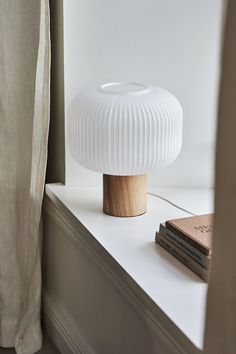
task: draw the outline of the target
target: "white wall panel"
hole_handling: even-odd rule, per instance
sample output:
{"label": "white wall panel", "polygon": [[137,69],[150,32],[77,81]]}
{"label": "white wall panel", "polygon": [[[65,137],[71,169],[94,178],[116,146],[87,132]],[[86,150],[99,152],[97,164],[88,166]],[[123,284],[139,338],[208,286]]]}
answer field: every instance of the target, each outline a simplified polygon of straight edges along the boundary
{"label": "white wall panel", "polygon": [[[218,84],[218,71],[219,51],[222,11],[222,0],[118,0],[65,0],[64,5],[64,42],[65,106],[66,116],[68,105],[73,97],[81,90],[97,82],[116,81],[139,81],[165,88],[177,96],[183,106],[184,116],[183,147],[180,155],[173,165],[167,168],[154,171],[150,174],[149,184],[153,186],[190,186],[207,187],[212,185],[215,138],[216,112],[216,104]],[[66,157],[66,176],[67,184],[76,185],[92,185],[100,183],[101,179],[100,175],[78,166],[73,160],[68,150]]]}

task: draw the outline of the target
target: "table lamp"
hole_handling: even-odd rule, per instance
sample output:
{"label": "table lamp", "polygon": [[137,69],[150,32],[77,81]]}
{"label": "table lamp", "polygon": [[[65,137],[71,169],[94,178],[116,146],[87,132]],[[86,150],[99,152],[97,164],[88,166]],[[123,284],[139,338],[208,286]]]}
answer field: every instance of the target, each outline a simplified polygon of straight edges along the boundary
{"label": "table lamp", "polygon": [[158,87],[137,83],[124,83],[116,82],[98,85],[84,91],[74,98],[69,107],[68,122],[68,142],[70,151],[74,159],[83,166],[94,171],[103,173],[103,211],[107,214],[122,217],[137,216],[146,212],[147,196],[147,173],[159,166],[166,166],[173,162],[179,153],[182,145],[182,109],[178,100],[169,92]]}

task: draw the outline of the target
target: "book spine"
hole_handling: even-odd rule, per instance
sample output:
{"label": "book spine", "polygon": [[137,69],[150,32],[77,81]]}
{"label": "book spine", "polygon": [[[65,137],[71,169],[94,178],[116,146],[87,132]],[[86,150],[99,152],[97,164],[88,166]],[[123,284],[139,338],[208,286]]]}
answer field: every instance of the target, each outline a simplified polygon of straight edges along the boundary
{"label": "book spine", "polygon": [[171,254],[191,270],[202,279],[208,283],[210,271],[206,269],[196,262],[190,257],[189,257],[181,250],[161,235],[157,233],[157,235],[156,240],[159,245]]}
{"label": "book spine", "polygon": [[186,241],[177,235],[173,232],[167,229],[166,228],[165,226],[161,224],[160,226],[159,233],[160,234],[165,237],[176,246],[179,248],[189,256],[193,258],[193,259],[204,267],[208,269],[210,268],[210,258],[204,254],[201,253],[201,252]]}

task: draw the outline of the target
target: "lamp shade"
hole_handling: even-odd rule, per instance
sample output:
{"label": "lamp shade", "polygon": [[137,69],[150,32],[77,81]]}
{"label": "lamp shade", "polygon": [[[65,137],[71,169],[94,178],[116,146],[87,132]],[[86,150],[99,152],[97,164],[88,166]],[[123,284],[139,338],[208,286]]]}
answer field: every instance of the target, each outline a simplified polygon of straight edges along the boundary
{"label": "lamp shade", "polygon": [[116,82],[95,86],[80,93],[70,104],[68,119],[68,140],[70,152],[76,161],[88,169],[103,173],[104,177],[104,187],[103,210],[108,214],[119,216],[135,216],[146,212],[146,174],[157,166],[166,166],[173,162],[179,153],[182,145],[182,109],[178,100],[166,90],[156,87],[138,83],[124,83]]}
{"label": "lamp shade", "polygon": [[79,94],[71,103],[69,109],[68,136],[69,148],[74,159],[86,168],[109,175],[129,176],[146,174],[157,166],[166,166],[173,162],[179,153],[182,145],[182,109],[178,100],[169,92],[161,88],[135,83],[109,83],[93,87]]}

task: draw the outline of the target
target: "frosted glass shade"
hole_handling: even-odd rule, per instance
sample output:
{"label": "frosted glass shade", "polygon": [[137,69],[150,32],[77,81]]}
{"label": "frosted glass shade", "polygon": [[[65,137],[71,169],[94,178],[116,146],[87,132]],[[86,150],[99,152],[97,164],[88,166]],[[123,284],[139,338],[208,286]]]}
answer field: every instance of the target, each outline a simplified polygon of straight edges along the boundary
{"label": "frosted glass shade", "polygon": [[182,109],[178,100],[169,92],[161,88],[135,83],[110,83],[93,87],[79,94],[70,104],[68,122],[68,141],[70,151],[75,160],[86,168],[109,175],[128,176],[146,174],[157,166],[166,166],[173,162],[179,153],[182,145]]}

